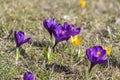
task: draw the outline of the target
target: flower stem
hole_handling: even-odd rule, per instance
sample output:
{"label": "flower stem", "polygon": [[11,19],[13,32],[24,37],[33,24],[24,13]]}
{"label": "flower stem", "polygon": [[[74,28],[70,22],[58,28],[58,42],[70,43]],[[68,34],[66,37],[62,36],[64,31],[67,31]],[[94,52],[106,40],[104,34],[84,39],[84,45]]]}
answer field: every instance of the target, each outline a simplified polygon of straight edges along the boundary
{"label": "flower stem", "polygon": [[19,55],[19,48],[16,48],[16,55],[15,53],[16,61],[16,65],[18,63]]}
{"label": "flower stem", "polygon": [[88,72],[90,73],[92,69],[95,65],[96,64],[91,63],[90,67]]}
{"label": "flower stem", "polygon": [[55,42],[54,47],[53,45],[52,49],[54,53],[54,49],[57,44],[57,42]]}

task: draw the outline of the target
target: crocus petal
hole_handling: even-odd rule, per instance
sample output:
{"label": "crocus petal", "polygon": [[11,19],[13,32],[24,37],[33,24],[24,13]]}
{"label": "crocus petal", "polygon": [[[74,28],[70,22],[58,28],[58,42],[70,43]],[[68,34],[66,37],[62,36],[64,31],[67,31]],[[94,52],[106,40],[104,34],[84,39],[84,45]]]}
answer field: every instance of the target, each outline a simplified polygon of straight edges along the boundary
{"label": "crocus petal", "polygon": [[107,56],[111,54],[110,53],[113,51],[106,46],[103,48],[106,50],[106,54]]}
{"label": "crocus petal", "polygon": [[86,49],[86,54],[89,60],[92,61],[91,58],[92,60],[91,54],[91,50],[90,49]]}
{"label": "crocus petal", "polygon": [[99,58],[97,59],[101,59],[106,55],[106,51],[104,50],[102,50],[100,56],[99,54]]}
{"label": "crocus petal", "polygon": [[94,56],[92,56],[92,61],[91,62],[95,64],[99,63],[98,62],[98,57]]}
{"label": "crocus petal", "polygon": [[66,21],[64,24],[64,28],[68,31],[71,36],[74,36],[80,33],[81,29],[82,28],[75,28],[73,24],[68,24]]}
{"label": "crocus petal", "polygon": [[78,37],[78,35],[74,36],[71,36],[69,40],[73,47],[74,45],[74,47],[77,46],[79,43],[80,45],[81,40],[82,39]]}
{"label": "crocus petal", "polygon": [[97,51],[97,47],[95,45],[91,50],[91,55],[94,56],[96,55]]}
{"label": "crocus petal", "polygon": [[51,36],[52,33],[50,27],[51,27],[50,23],[46,20],[44,20],[43,23],[44,26]]}
{"label": "crocus petal", "polygon": [[56,19],[52,19],[51,21],[50,19],[51,24],[56,24]]}
{"label": "crocus petal", "polygon": [[29,37],[27,39],[23,40],[22,44],[23,42],[23,44],[28,42],[31,38]]}
{"label": "crocus petal", "polygon": [[97,51],[102,52],[103,48],[100,46],[95,46],[97,47]]}
{"label": "crocus petal", "polygon": [[16,46],[19,47],[22,43],[22,42],[24,39],[24,32],[20,31],[19,32],[15,31],[14,34],[15,39],[16,43]]}
{"label": "crocus petal", "polygon": [[24,40],[24,32],[20,31],[18,33],[20,38],[22,39],[20,40]]}
{"label": "crocus petal", "polygon": [[69,39],[72,44],[74,41],[74,37],[72,36],[71,35],[70,39]]}
{"label": "crocus petal", "polygon": [[66,22],[64,22],[64,25],[63,25],[66,30],[71,30],[74,25],[73,24],[69,24]]}
{"label": "crocus petal", "polygon": [[45,19],[43,22],[43,24],[46,29],[49,33],[52,38],[52,29],[55,24],[56,24],[56,20],[54,19],[49,20]]}
{"label": "crocus petal", "polygon": [[34,80],[34,75],[30,72],[25,72],[24,75],[23,80]]}
{"label": "crocus petal", "polygon": [[54,24],[53,30],[53,34],[56,39],[60,34],[62,31],[62,26],[60,24],[56,24],[55,26]]}
{"label": "crocus petal", "polygon": [[102,46],[96,46],[98,50],[102,50],[103,49]]}
{"label": "crocus petal", "polygon": [[101,58],[103,59],[98,60],[98,64],[100,64],[105,62],[109,59],[106,57]]}
{"label": "crocus petal", "polygon": [[18,42],[18,40],[19,40],[17,35],[17,31],[15,31],[14,34],[15,41]]}
{"label": "crocus petal", "polygon": [[67,29],[68,27],[68,26],[67,22],[64,22],[64,28]]}
{"label": "crocus petal", "polygon": [[73,37],[74,36],[80,33],[81,29],[80,28],[76,28],[76,29],[70,31],[70,33]]}
{"label": "crocus petal", "polygon": [[62,41],[67,40],[69,39],[69,35],[68,37],[66,33],[64,35],[60,35],[59,39],[58,37],[57,40],[58,42]]}
{"label": "crocus petal", "polygon": [[80,2],[79,3],[82,8],[84,8],[86,4],[86,1],[84,0],[80,0]]}
{"label": "crocus petal", "polygon": [[43,22],[44,27],[48,30],[50,27],[50,21],[45,19]]}
{"label": "crocus petal", "polygon": [[17,33],[17,38],[19,39],[18,42],[20,44],[22,44],[22,42],[24,39],[24,32],[20,31]]}

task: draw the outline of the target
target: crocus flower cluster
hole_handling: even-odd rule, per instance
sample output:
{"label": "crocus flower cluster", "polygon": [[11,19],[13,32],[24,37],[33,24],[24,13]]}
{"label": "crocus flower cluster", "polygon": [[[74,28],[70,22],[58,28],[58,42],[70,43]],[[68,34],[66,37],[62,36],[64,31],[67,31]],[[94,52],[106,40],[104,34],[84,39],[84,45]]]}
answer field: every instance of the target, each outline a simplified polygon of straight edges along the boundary
{"label": "crocus flower cluster", "polygon": [[29,72],[25,72],[23,78],[23,80],[34,80],[34,76],[33,73]]}
{"label": "crocus flower cluster", "polygon": [[81,29],[79,28],[75,28],[73,24],[69,24],[66,22],[65,21],[64,25],[58,24],[57,25],[55,21],[57,20],[53,19],[50,19],[52,20],[44,20],[43,23],[44,26],[50,34],[51,37],[53,35],[55,39],[55,43],[53,47],[53,49],[54,49],[58,42],[64,41],[68,41],[71,36],[74,36],[79,34]]}
{"label": "crocus flower cluster", "polygon": [[86,49],[86,54],[91,63],[91,65],[89,71],[90,72],[93,67],[97,64],[100,64],[106,62],[108,59],[107,55],[107,51],[103,48],[101,47],[103,46],[94,46],[94,47]]}
{"label": "crocus flower cluster", "polygon": [[[82,40],[78,38],[78,34],[80,33],[81,29],[82,28],[75,28],[73,24],[69,24],[66,22],[65,21],[63,25],[59,24],[56,24],[56,20],[55,19],[47,20],[47,19],[43,21],[43,24],[45,28],[49,33],[52,39],[53,35],[55,39],[55,44],[53,46],[53,51],[55,47],[59,42],[64,41],[68,41],[69,39],[72,44],[74,46],[78,45],[81,41]],[[100,64],[105,62],[109,59],[108,58],[107,56],[111,53],[111,49],[107,48],[109,47],[104,47],[104,48],[101,46],[94,46],[91,48],[86,49],[86,53],[87,57],[89,60],[91,64],[90,66],[89,73],[93,67],[97,64]],[[30,37],[29,37],[25,39],[25,35],[23,31],[16,31],[14,32],[14,36],[16,43],[16,61],[18,60],[19,56],[18,54],[20,46],[24,44],[25,43],[27,43],[30,39]],[[34,75],[30,72],[25,72],[24,75],[23,80],[34,80]],[[47,55],[45,55],[48,61],[50,60],[52,55],[50,54],[51,52],[50,48],[49,51]]]}

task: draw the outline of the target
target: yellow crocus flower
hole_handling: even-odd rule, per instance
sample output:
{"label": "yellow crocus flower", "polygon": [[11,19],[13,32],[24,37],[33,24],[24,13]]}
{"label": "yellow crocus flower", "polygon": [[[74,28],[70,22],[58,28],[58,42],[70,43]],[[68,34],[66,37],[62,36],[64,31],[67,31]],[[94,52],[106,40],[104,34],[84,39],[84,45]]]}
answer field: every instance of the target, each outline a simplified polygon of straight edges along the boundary
{"label": "yellow crocus flower", "polygon": [[77,46],[79,43],[80,45],[81,39],[78,38],[78,35],[74,36],[71,36],[69,40],[73,47],[74,45],[74,47]]}
{"label": "yellow crocus flower", "polygon": [[106,51],[106,56],[111,55],[109,54],[113,51],[110,49],[109,49],[106,45],[104,48]]}
{"label": "yellow crocus flower", "polygon": [[82,8],[84,8],[86,5],[86,1],[84,0],[80,0],[80,2],[79,3]]}

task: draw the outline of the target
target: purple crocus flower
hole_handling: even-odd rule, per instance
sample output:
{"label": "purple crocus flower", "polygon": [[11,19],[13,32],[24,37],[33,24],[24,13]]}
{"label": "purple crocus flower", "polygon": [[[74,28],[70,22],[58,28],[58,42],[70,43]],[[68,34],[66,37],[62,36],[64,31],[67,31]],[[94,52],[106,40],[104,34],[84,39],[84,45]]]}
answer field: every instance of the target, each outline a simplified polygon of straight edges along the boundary
{"label": "purple crocus flower", "polygon": [[55,24],[56,24],[56,20],[54,19],[49,20],[45,19],[43,22],[44,27],[46,28],[49,33],[52,39],[52,29]]}
{"label": "purple crocus flower", "polygon": [[97,64],[99,64],[103,63],[108,60],[107,56],[106,55],[106,50],[105,50],[100,46],[95,46],[90,49],[86,49],[86,54],[88,59],[90,60],[91,64],[89,71],[90,72],[93,67]]}
{"label": "purple crocus flower", "polygon": [[74,36],[80,33],[81,29],[82,28],[75,28],[73,24],[68,24],[66,21],[64,24],[65,29],[69,32],[70,36]]}
{"label": "purple crocus flower", "polygon": [[23,80],[34,80],[34,75],[30,72],[25,72],[23,78]]}
{"label": "purple crocus flower", "polygon": [[62,25],[58,24],[54,25],[53,29],[53,33],[55,40],[55,45],[53,46],[53,50],[54,48],[58,42],[65,41],[63,40],[68,40],[70,37],[68,32]]}
{"label": "purple crocus flower", "polygon": [[20,31],[17,32],[17,31],[14,32],[14,36],[16,43],[16,47],[20,47],[22,44],[27,43],[30,39],[30,37],[29,37],[25,39],[24,38],[25,34],[24,36],[24,32]]}

